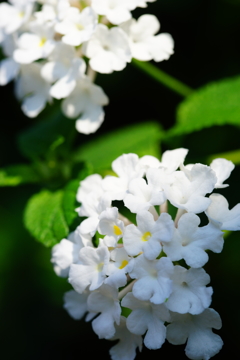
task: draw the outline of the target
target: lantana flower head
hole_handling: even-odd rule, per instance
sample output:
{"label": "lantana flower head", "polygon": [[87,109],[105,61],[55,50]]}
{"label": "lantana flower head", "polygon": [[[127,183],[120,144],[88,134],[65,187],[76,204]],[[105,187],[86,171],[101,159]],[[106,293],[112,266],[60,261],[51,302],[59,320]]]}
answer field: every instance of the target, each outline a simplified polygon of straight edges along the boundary
{"label": "lantana flower head", "polygon": [[[105,74],[123,70],[132,59],[161,61],[166,60],[173,54],[174,43],[170,34],[157,34],[160,28],[158,20],[152,15],[144,15],[137,20],[133,19],[131,11],[138,7],[147,7],[147,1],[139,0],[36,0],[9,0],[10,4],[5,2],[0,4],[0,44],[5,57],[0,63],[0,85],[5,85],[14,79],[17,89],[20,83],[26,82],[26,75],[30,84],[36,81],[36,71],[31,70],[39,68],[39,75],[35,86],[25,85],[21,94],[16,90],[18,99],[23,102],[22,109],[25,115],[29,117],[37,117],[48,103],[53,103],[55,99],[62,100],[61,108],[65,116],[76,120],[76,130],[81,133],[88,134],[95,132],[101,125],[105,117],[104,106],[108,105],[109,100],[107,96],[99,85],[94,84],[97,72]],[[30,70],[23,70],[23,65],[28,65]]]}
{"label": "lantana flower head", "polygon": [[[218,253],[222,251],[224,230],[239,230],[239,204],[229,211],[227,200],[222,195],[211,192],[220,187],[224,189],[224,184],[234,167],[233,163],[223,159],[216,159],[209,166],[201,164],[184,164],[188,150],[182,148],[165,152],[160,160],[151,156],[139,157],[135,154],[125,154],[113,161],[112,168],[116,176],[109,175],[104,178],[97,174],[91,175],[81,182],[77,194],[77,199],[81,204],[77,210],[80,216],[86,217],[74,233],[54,246],[52,256],[55,272],[60,276],[67,276],[74,289],[64,296],[64,307],[74,319],[79,319],[86,314],[86,321],[93,319],[93,330],[99,337],[111,340],[119,339],[119,343],[109,351],[113,360],[124,360],[131,360],[135,358],[137,349],[141,350],[143,344],[149,349],[159,349],[166,339],[173,344],[186,344],[185,353],[191,359],[209,359],[220,351],[223,343],[220,337],[211,330],[221,328],[221,321],[218,313],[210,307],[214,288],[209,286],[210,277],[203,268],[209,258],[207,251]],[[201,223],[200,212],[207,218],[207,223]],[[168,203],[171,203],[171,213],[168,213]],[[221,167],[227,165],[223,173]]]}

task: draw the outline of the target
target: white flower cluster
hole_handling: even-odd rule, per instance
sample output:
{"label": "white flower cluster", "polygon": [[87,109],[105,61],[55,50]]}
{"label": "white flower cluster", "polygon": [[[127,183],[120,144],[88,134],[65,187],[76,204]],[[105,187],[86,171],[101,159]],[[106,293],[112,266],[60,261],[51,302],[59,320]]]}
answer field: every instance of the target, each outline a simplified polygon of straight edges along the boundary
{"label": "white flower cluster", "polygon": [[[65,294],[65,308],[74,319],[81,319],[87,312],[86,321],[92,320],[93,331],[101,338],[121,340],[109,351],[113,360],[134,360],[137,348],[142,349],[142,341],[148,349],[159,349],[166,339],[174,345],[183,344],[187,341],[185,352],[190,359],[207,360],[220,351],[223,341],[211,329],[221,329],[221,320],[218,313],[210,307],[213,290],[209,285],[210,278],[203,268],[208,260],[207,249],[219,254],[223,247],[223,230],[240,230],[240,203],[230,210],[225,196],[215,193],[208,196],[214,189],[224,188],[229,185],[223,183],[229,176],[234,167],[233,163],[224,159],[216,159],[208,166],[199,163],[183,165],[188,149],[181,148],[163,153],[161,163],[156,157],[146,156],[140,158],[135,154],[123,154],[112,163],[112,168],[116,175],[103,178],[95,173],[81,182],[76,199],[82,204],[77,210],[80,216],[86,217],[77,229],[52,249],[52,260],[55,271],[59,276],[67,277],[74,289]],[[167,211],[170,203],[175,214],[173,219]],[[205,217],[206,225],[199,226]],[[99,243],[94,242],[93,238],[99,238]]]}
{"label": "white flower cluster", "polygon": [[[157,34],[160,28],[160,23],[154,15],[143,15],[137,20],[133,19],[131,11],[138,7],[145,7],[147,2],[143,0],[68,0],[9,0],[10,4],[5,2],[0,4],[0,44],[6,57],[0,64],[0,85],[4,85],[15,78],[16,82],[15,94],[22,103],[22,110],[29,117],[36,117],[53,98],[62,100],[62,111],[67,117],[77,119],[76,127],[79,132],[88,134],[96,131],[104,120],[103,106],[108,105],[108,98],[101,87],[93,84],[96,72],[108,74],[117,71],[123,70],[128,63],[134,58],[145,61],[153,59],[157,61],[167,60],[173,52],[173,39],[168,33]],[[151,2],[156,0],[147,0]]]}

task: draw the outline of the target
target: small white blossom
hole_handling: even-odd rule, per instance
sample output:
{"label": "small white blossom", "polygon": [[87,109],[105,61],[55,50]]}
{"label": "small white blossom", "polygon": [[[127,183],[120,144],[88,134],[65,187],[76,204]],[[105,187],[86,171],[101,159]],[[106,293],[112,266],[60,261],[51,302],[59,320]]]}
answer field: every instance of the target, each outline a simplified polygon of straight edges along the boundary
{"label": "small white blossom", "polygon": [[225,160],[227,159],[217,158],[219,159],[214,159],[210,165],[210,166],[214,171],[216,173],[217,179],[217,183],[215,184],[215,188],[224,188],[228,186],[228,184],[223,184],[223,183],[230,175],[235,166],[234,165],[231,161]]}
{"label": "small white blossom", "polygon": [[34,33],[23,33],[19,38],[17,43],[18,47],[13,53],[13,57],[15,61],[21,64],[29,64],[36,60],[43,58],[47,58],[53,50],[55,46],[55,42],[53,38],[53,33],[52,28],[45,27],[39,26],[35,26]]}
{"label": "small white blossom", "polygon": [[52,248],[52,256],[51,261],[54,265],[54,269],[57,275],[63,277],[67,277],[69,273],[70,265],[74,263],[79,263],[79,252],[82,247],[87,246],[93,246],[92,244],[91,237],[87,235],[83,236],[80,232],[79,227],[75,231],[69,234],[68,239],[64,239],[62,240]]}
{"label": "small white blossom", "polygon": [[69,281],[77,292],[82,293],[90,284],[89,290],[94,290],[100,287],[106,277],[106,272],[109,260],[109,253],[106,247],[103,246],[97,249],[90,247],[85,247],[80,250],[79,255],[79,264],[71,264],[69,275]]}
{"label": "small white blossom", "polygon": [[96,29],[90,40],[85,44],[84,51],[85,55],[91,59],[89,63],[92,69],[100,73],[111,73],[114,71],[118,71],[122,70],[126,67],[127,63],[131,61],[131,53],[130,49],[127,35],[120,28],[116,27],[109,29],[103,24],[99,24]]}
{"label": "small white blossom", "polygon": [[79,117],[76,122],[76,129],[81,133],[88,134],[96,131],[100,126],[104,119],[104,112],[102,107],[108,104],[108,98],[102,89],[102,88],[92,83],[88,77],[81,78],[81,76],[76,83],[74,89],[66,99],[62,103],[62,108],[63,112],[67,117],[71,118],[75,118]]}
{"label": "small white blossom", "polygon": [[110,353],[112,360],[134,360],[136,355],[136,349],[142,350],[142,337],[138,335],[133,334],[127,329],[126,324],[126,318],[122,316],[121,315],[120,321],[120,325],[116,326],[116,330],[115,335],[109,340],[119,340],[119,342],[110,349]]}
{"label": "small white blossom", "polygon": [[114,172],[118,175],[118,177],[114,176],[106,176],[103,180],[102,184],[104,189],[110,194],[113,200],[122,200],[128,192],[128,187],[131,180],[135,178],[139,178],[143,176],[144,170],[139,161],[139,157],[135,154],[124,154],[115,160],[114,160],[112,164],[112,168]]}
{"label": "small white blossom", "polygon": [[108,285],[103,284],[98,290],[91,293],[88,298],[88,309],[92,312],[101,313],[97,318],[93,320],[92,325],[95,332],[100,338],[104,338],[108,339],[113,337],[115,333],[114,322],[118,325],[120,324],[121,309],[118,298],[118,294],[117,290]]}
{"label": "small white blossom", "polygon": [[157,61],[167,60],[173,53],[173,49],[174,43],[172,38],[170,34],[160,34],[156,36],[154,35],[160,30],[160,24],[157,18],[153,15],[146,14],[141,16],[138,20],[131,19],[124,23],[120,26],[125,32],[129,36],[130,45],[132,53],[132,57],[142,61],[148,61],[153,59]]}
{"label": "small white blossom", "polygon": [[143,255],[139,255],[134,261],[134,267],[130,274],[131,278],[137,279],[133,286],[133,295],[140,300],[149,300],[155,304],[160,304],[164,302],[170,295],[172,291],[172,281],[170,278],[173,272],[174,268],[172,263],[169,258],[164,257],[159,260],[155,260],[151,261],[146,259]]}
{"label": "small white blossom", "polygon": [[156,259],[162,250],[162,246],[161,242],[169,242],[172,238],[174,229],[174,225],[172,220],[169,214],[164,213],[160,215],[157,221],[155,222],[152,214],[147,211],[142,211],[137,214],[137,222],[138,226],[131,224],[127,226],[124,233],[123,240],[124,246],[129,255],[138,255],[141,251],[147,259],[152,260]]}
{"label": "small white blossom", "polygon": [[193,213],[186,213],[181,216],[178,223],[178,227],[175,231],[172,241],[167,243],[164,243],[163,247],[164,251],[169,257],[173,261],[184,259],[189,266],[196,268],[204,266],[208,259],[208,255],[205,250],[211,250],[217,253],[221,252],[223,247],[223,234],[221,230],[217,227],[210,223],[207,226],[199,227],[200,222],[200,218]]}
{"label": "small white blossom", "polygon": [[99,217],[100,222],[99,220],[98,230],[100,234],[105,235],[111,236],[115,238],[116,242],[121,238],[122,238],[124,230],[124,223],[120,220],[118,218],[118,209],[115,207],[111,208],[108,208],[102,212],[100,216]]}
{"label": "small white blossom", "polygon": [[221,338],[217,335],[212,332],[212,328],[216,329],[220,329],[222,325],[221,320],[219,314],[211,308],[205,310],[199,315],[183,314],[172,313],[172,323],[167,326],[167,340],[174,345],[183,344],[187,341],[187,345],[185,349],[186,354],[190,359],[197,360],[203,359],[204,360],[208,360],[219,352],[222,347],[223,343]]}
{"label": "small white blossom", "polygon": [[230,211],[228,202],[225,197],[219,194],[215,193],[214,194],[210,195],[211,203],[207,210],[206,209],[206,213],[212,223],[219,225],[222,230],[228,230],[233,231],[240,230],[240,204],[235,205]]}
{"label": "small white blossom", "polygon": [[95,11],[99,14],[101,15],[105,15],[109,21],[113,24],[119,25],[121,23],[131,18],[131,14],[130,11],[136,8],[137,4],[137,0],[92,0],[92,6]]}
{"label": "small white blossom", "polygon": [[92,8],[88,7],[84,8],[81,13],[76,7],[70,7],[67,12],[62,22],[60,22],[55,26],[55,30],[59,33],[64,35],[62,39],[63,42],[69,45],[78,46],[84,42],[89,40],[91,36],[94,32],[97,24],[97,17],[95,13]]}
{"label": "small white blossom", "polygon": [[89,295],[89,291],[85,290],[82,294],[80,294],[73,290],[70,290],[64,294],[64,307],[71,317],[76,320],[79,320],[84,316],[88,309],[87,304],[87,300]]}
{"label": "small white blossom", "polygon": [[175,172],[173,176],[173,181],[171,184],[167,184],[164,189],[170,202],[175,206],[182,209],[196,213],[200,213],[207,209],[211,201],[205,197],[206,194],[212,192],[217,181],[216,176],[214,172],[210,167],[200,164],[195,164],[190,171],[186,173],[182,171]]}
{"label": "small white blossom", "polygon": [[123,248],[117,248],[112,251],[111,252],[111,262],[109,262],[107,273],[108,277],[105,279],[105,283],[113,287],[118,288],[119,288],[126,285],[127,281],[127,276],[126,274],[132,271],[133,267],[133,262],[131,257],[127,254],[126,250],[122,247]]}
{"label": "small white blossom", "polygon": [[20,68],[20,73],[17,79],[15,87],[15,94],[19,100],[23,100],[22,105],[22,110],[28,117],[32,118],[37,116],[45,107],[47,102],[50,102],[51,98],[49,94],[50,85],[43,80],[41,76],[41,65],[38,63],[31,63],[33,64],[23,65]]}
{"label": "small white blossom", "polygon": [[150,349],[159,349],[165,341],[166,335],[166,328],[164,325],[164,321],[170,321],[170,316],[168,311],[164,304],[157,305],[150,303],[152,302],[141,301],[134,297],[132,293],[128,293],[122,300],[121,305],[133,310],[126,320],[126,324],[128,329],[134,334],[138,335],[142,335],[146,333],[144,340],[145,346]]}
{"label": "small white blossom", "polygon": [[206,272],[201,268],[196,269],[192,268],[188,270],[178,265],[174,267],[174,273],[171,278],[173,282],[172,285],[173,289],[171,294],[169,298],[165,304],[168,309],[174,312],[177,312],[182,314],[187,313],[194,314],[200,314],[206,308],[210,306],[211,300],[211,296],[213,292],[212,287],[205,287],[210,282],[210,278]]}

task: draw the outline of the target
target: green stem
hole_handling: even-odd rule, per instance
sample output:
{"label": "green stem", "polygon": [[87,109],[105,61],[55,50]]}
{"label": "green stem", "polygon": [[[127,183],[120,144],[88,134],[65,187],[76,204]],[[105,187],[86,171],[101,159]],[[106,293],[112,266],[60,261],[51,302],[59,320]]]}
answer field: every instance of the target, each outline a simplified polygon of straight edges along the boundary
{"label": "green stem", "polygon": [[152,64],[148,62],[145,62],[134,59],[132,59],[132,64],[137,67],[141,69],[144,72],[149,75],[157,81],[164,85],[175,92],[184,97],[186,97],[191,94],[194,90],[189,87],[183,83],[171,76],[167,74]]}

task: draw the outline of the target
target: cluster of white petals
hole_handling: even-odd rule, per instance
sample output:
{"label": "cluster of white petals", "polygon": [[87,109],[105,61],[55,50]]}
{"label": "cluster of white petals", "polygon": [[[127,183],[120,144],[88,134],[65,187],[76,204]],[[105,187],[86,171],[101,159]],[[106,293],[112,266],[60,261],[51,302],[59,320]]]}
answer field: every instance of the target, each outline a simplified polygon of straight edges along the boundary
{"label": "cluster of white petals", "polygon": [[[109,101],[102,88],[94,84],[95,77],[97,72],[106,74],[123,70],[132,58],[145,61],[152,60],[158,61],[167,60],[173,53],[174,44],[171,35],[165,33],[156,35],[160,28],[160,23],[154,15],[143,15],[137,20],[133,19],[131,11],[138,7],[147,7],[147,1],[139,0],[38,0],[10,0],[0,4],[0,42],[5,58],[0,63],[0,85],[5,85],[15,79],[17,97],[22,103],[22,110],[26,116],[33,118],[37,116],[45,107],[47,103],[51,103],[56,99],[62,99],[62,110],[65,116],[76,120],[76,128],[80,133],[89,134],[95,132],[103,122],[105,114],[103,108]],[[156,0],[147,0],[151,2]]]}
{"label": "cluster of white petals", "polygon": [[[81,182],[77,195],[80,206],[77,211],[81,217],[85,217],[76,230],[58,244],[53,247],[52,256],[55,272],[60,276],[66,277],[74,289],[65,294],[64,306],[73,319],[80,319],[86,315],[86,321],[92,320],[93,331],[101,338],[120,340],[109,352],[113,360],[134,360],[137,348],[141,351],[142,343],[149,349],[159,349],[166,339],[174,345],[186,343],[185,353],[192,360],[208,360],[220,351],[223,343],[220,337],[211,330],[221,328],[221,320],[218,313],[210,308],[213,290],[209,285],[210,277],[203,268],[209,259],[208,251],[220,253],[223,247],[223,230],[240,230],[240,203],[230,210],[226,198],[215,192],[209,196],[215,189],[227,187],[224,183],[234,168],[232,162],[222,159],[216,159],[208,166],[201,164],[184,165],[187,149],[181,148],[163,153],[162,162],[151,156],[139,157],[135,154],[125,154],[113,161],[112,166],[115,176],[108,175],[104,178],[97,174],[91,175]],[[168,206],[172,211],[168,214]]]}

